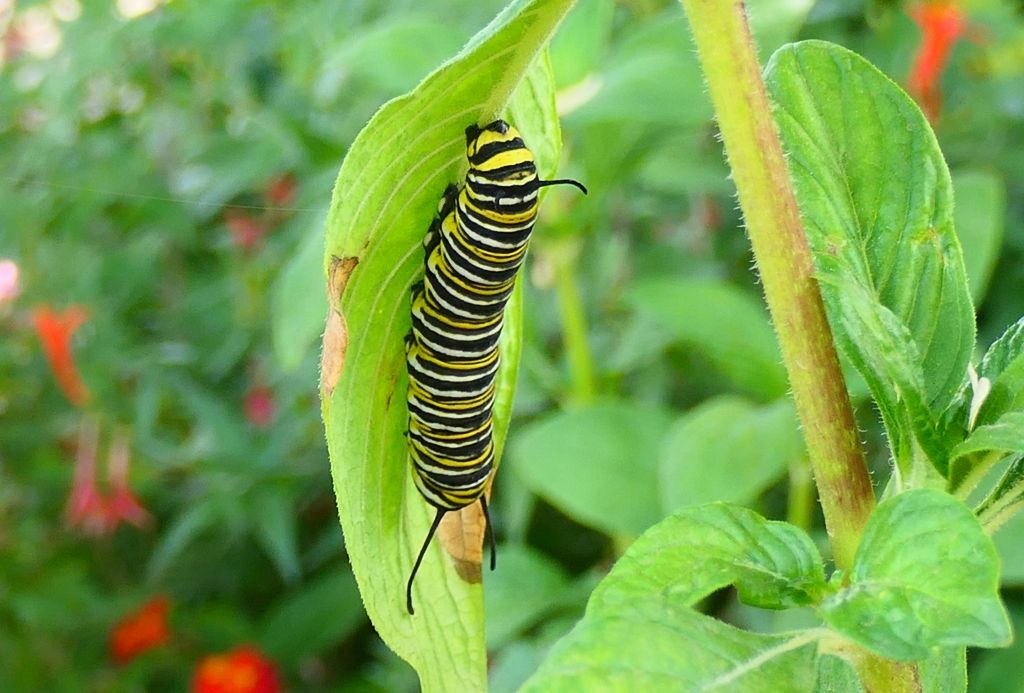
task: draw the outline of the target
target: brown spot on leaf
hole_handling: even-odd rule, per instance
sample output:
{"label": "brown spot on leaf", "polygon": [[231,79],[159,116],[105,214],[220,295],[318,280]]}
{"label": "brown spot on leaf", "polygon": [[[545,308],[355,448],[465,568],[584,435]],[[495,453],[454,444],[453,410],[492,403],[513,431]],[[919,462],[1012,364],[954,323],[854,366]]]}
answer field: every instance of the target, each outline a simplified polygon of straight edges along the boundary
{"label": "brown spot on leaf", "polygon": [[332,255],[328,274],[327,291],[329,305],[322,344],[320,378],[320,388],[324,397],[330,397],[342,373],[349,341],[346,322],[341,309],[341,298],[351,275],[359,261],[357,257],[340,258]]}
{"label": "brown spot on leaf", "polygon": [[445,515],[438,530],[439,539],[446,552],[452,557],[457,572],[463,581],[472,584],[481,582],[482,578],[481,566],[485,525],[485,520],[480,503],[474,503],[456,512],[450,512]]}

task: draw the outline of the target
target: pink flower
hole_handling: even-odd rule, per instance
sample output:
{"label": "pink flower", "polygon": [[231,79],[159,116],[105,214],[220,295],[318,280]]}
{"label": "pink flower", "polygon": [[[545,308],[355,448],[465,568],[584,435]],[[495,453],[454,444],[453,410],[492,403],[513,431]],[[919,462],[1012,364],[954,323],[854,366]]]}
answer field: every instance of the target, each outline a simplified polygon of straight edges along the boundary
{"label": "pink flower", "polygon": [[15,262],[9,259],[0,259],[0,307],[12,301],[19,295],[21,290],[19,280],[19,267]]}
{"label": "pink flower", "polygon": [[275,407],[272,390],[268,387],[260,385],[253,385],[246,393],[244,399],[244,410],[246,418],[253,425],[260,428],[266,427],[274,419]]}
{"label": "pink flower", "polygon": [[251,251],[258,245],[269,230],[266,223],[257,217],[239,209],[231,208],[226,211],[224,218],[234,245],[244,251]]}

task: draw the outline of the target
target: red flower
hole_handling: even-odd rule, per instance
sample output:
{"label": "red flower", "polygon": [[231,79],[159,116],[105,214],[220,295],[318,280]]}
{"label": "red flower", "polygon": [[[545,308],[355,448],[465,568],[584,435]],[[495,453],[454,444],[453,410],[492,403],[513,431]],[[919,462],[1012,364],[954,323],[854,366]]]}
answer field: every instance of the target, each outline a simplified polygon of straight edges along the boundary
{"label": "red flower", "polygon": [[276,667],[258,651],[250,646],[241,646],[225,654],[209,656],[202,660],[193,678],[192,689],[193,693],[277,693],[282,690],[277,677]]}
{"label": "red flower", "polygon": [[273,419],[275,408],[272,390],[268,387],[260,385],[253,385],[246,393],[244,397],[244,410],[246,418],[252,425],[262,428],[267,426]]}
{"label": "red flower", "polygon": [[66,511],[67,524],[73,528],[80,528],[85,534],[97,536],[113,532],[122,521],[141,528],[151,522],[151,517],[132,492],[128,479],[130,452],[128,437],[123,431],[115,433],[109,450],[108,476],[111,492],[109,496],[102,494],[98,488],[96,466],[99,432],[95,419],[88,418],[83,421],[75,461],[74,480]]}
{"label": "red flower", "polygon": [[264,221],[239,209],[230,208],[225,213],[225,223],[230,232],[232,240],[235,246],[245,251],[251,251],[262,239],[269,229]]}
{"label": "red flower", "polygon": [[66,520],[69,526],[81,528],[86,534],[95,535],[105,534],[115,526],[105,498],[100,494],[96,481],[96,462],[98,442],[98,426],[94,420],[88,419],[82,421],[74,465],[74,479],[66,510]]}
{"label": "red flower", "polygon": [[71,348],[71,340],[74,333],[89,317],[83,306],[74,305],[61,312],[54,312],[48,305],[33,310],[33,323],[53,373],[60,387],[68,399],[77,406],[82,406],[89,400],[89,394],[75,366]]}
{"label": "red flower", "polygon": [[275,206],[286,207],[290,205],[294,202],[296,194],[296,182],[294,176],[286,173],[279,176],[268,182],[264,190],[264,196],[267,202]]}
{"label": "red flower", "polygon": [[915,57],[909,80],[909,90],[919,102],[928,118],[933,122],[937,119],[941,103],[940,78],[947,64],[952,48],[967,30],[966,17],[956,4],[947,0],[934,0],[910,7],[908,12],[922,30],[922,40]]}
{"label": "red flower", "polygon": [[132,492],[129,483],[128,475],[131,453],[128,436],[122,431],[118,431],[112,440],[109,454],[108,469],[108,476],[111,492],[108,502],[108,512],[115,527],[121,520],[138,527],[142,528],[150,523],[151,517]]}
{"label": "red flower", "polygon": [[110,641],[110,652],[115,661],[122,664],[149,650],[164,644],[169,640],[171,634],[167,622],[170,603],[167,597],[159,596],[151,599],[138,610],[123,617],[112,629]]}

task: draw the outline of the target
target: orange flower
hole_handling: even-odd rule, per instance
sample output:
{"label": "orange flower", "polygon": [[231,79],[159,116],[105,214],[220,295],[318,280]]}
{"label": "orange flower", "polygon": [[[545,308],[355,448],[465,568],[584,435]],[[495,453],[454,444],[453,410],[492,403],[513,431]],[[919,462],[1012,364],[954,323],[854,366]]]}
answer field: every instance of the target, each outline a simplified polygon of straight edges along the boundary
{"label": "orange flower", "polygon": [[290,174],[286,173],[271,179],[264,188],[264,197],[268,203],[280,207],[286,207],[294,202],[296,194],[296,183],[295,178]]}
{"label": "orange flower", "polygon": [[953,1],[946,0],[932,0],[909,8],[908,13],[919,26],[922,32],[922,40],[915,56],[909,79],[909,90],[919,102],[928,118],[933,122],[937,119],[941,103],[940,78],[947,64],[952,48],[967,30],[966,17]]}
{"label": "orange flower", "polygon": [[139,609],[122,618],[113,628],[110,641],[110,652],[116,662],[124,664],[147,651],[164,644],[169,640],[171,633],[168,627],[167,618],[170,606],[169,599],[163,595],[151,599]]}
{"label": "orange flower", "polygon": [[282,689],[278,681],[276,667],[257,650],[250,646],[241,646],[225,654],[209,656],[202,660],[194,675],[192,689],[193,693],[279,693]]}
{"label": "orange flower", "polygon": [[75,366],[71,348],[71,340],[74,333],[89,317],[84,307],[74,305],[59,313],[46,306],[33,310],[33,323],[52,371],[60,387],[68,399],[77,406],[83,406],[88,400],[89,394]]}

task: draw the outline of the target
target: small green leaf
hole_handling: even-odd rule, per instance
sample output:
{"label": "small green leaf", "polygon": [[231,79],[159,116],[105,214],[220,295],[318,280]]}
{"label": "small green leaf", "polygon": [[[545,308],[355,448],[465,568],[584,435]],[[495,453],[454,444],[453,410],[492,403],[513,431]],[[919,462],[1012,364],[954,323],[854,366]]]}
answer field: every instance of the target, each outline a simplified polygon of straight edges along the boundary
{"label": "small green leaf", "polygon": [[294,663],[303,657],[318,653],[332,646],[366,621],[355,579],[347,566],[323,575],[291,592],[273,607],[265,617],[259,642],[266,652],[276,660]]}
{"label": "small green leaf", "polygon": [[596,68],[606,49],[613,26],[615,4],[606,0],[580,0],[574,10],[567,18],[560,28],[550,47],[551,58],[559,89],[578,83]]}
{"label": "small green leaf", "polygon": [[977,424],[993,423],[1006,412],[1015,410],[1024,411],[1024,317],[1008,328],[1000,338],[994,342],[986,353],[978,367],[978,376],[988,378],[992,385],[991,392],[979,411]]}
{"label": "small green leaf", "polygon": [[970,477],[975,480],[1008,453],[1024,453],[1024,412],[1008,412],[995,422],[975,428],[968,437],[954,448],[950,453],[949,488],[956,490]]}
{"label": "small green leaf", "polygon": [[568,579],[561,567],[541,554],[522,545],[505,544],[500,547],[499,555],[500,569],[488,576],[487,589],[485,594],[487,643],[489,651],[503,646],[524,629],[532,625],[553,607],[560,605],[561,592],[568,585]]}
{"label": "small green leaf", "polygon": [[955,206],[954,211],[955,227],[962,246],[966,271],[973,300],[978,305],[984,297],[1003,239],[1006,208],[1005,185],[995,173],[977,170],[959,170],[953,172],[952,181],[955,194]]}
{"label": "small green leaf", "polygon": [[259,495],[253,504],[260,509],[254,520],[257,539],[273,562],[285,583],[291,583],[299,577],[301,570],[298,554],[296,516],[290,499],[279,490],[273,490]]}
{"label": "small green leaf", "polygon": [[1024,453],[1024,412],[1009,412],[993,423],[977,427],[970,436],[951,451],[951,459],[974,453],[988,451],[996,451],[1004,453],[1017,452]]}
{"label": "small green leaf", "polygon": [[805,454],[803,441],[798,429],[794,407],[789,400],[780,400],[770,405],[758,407],[743,399],[731,396],[722,396],[704,402],[675,423],[666,438],[661,459],[661,494],[665,508],[671,511],[683,506],[707,503],[718,500],[745,505],[754,501],[765,489],[784,475],[790,464]]}
{"label": "small green leaf", "polygon": [[744,603],[765,608],[782,608],[815,603],[825,587],[821,558],[812,540],[800,529],[782,522],[767,521],[751,510],[723,503],[682,509],[644,533],[619,560],[611,572],[593,593],[590,607],[624,601],[643,593],[663,593],[687,605],[692,605],[715,590],[735,583]]}
{"label": "small green leaf", "polygon": [[[514,90],[531,65],[546,66],[536,60],[572,2],[568,0],[516,0],[470,42],[462,52],[425,79],[414,91],[385,105],[357,137],[341,166],[327,222],[325,269],[338,257],[349,272],[341,296],[328,296],[332,306],[323,373],[322,407],[334,483],[347,550],[368,614],[382,639],[417,670],[424,690],[474,690],[484,687],[486,674],[481,584],[464,581],[436,541],[429,549],[416,582],[417,614],[407,615],[403,597],[406,580],[433,513],[414,488],[406,451],[406,381],[403,338],[409,327],[409,289],[423,270],[422,240],[445,186],[460,180],[465,170],[465,127],[498,117],[510,102]],[[514,319],[505,328],[503,369],[498,381],[506,398],[512,394],[508,369],[515,365],[507,346],[516,342]],[[496,417],[508,417],[508,402],[495,406]],[[503,431],[508,419],[496,418],[496,430]],[[540,170],[549,170],[555,162],[539,161]],[[558,127],[547,118],[546,128]]]}
{"label": "small green leaf", "polygon": [[967,693],[967,670],[966,647],[947,647],[936,650],[918,666],[920,678],[922,693]]}
{"label": "small green leaf", "polygon": [[659,447],[669,424],[669,415],[665,411],[626,402],[609,402],[556,413],[540,419],[520,429],[512,444],[510,465],[527,487],[578,521],[611,534],[622,533],[638,535],[661,518],[657,473]]}
{"label": "small green leaf", "polygon": [[1024,586],[1024,513],[1018,513],[998,529],[992,537],[1001,559],[1001,581],[1004,586],[1020,587]]}
{"label": "small green leaf", "polygon": [[986,497],[979,505],[976,510],[979,520],[990,532],[999,527],[1019,512],[1024,503],[1024,454],[1016,454],[1011,459],[1005,471]]}
{"label": "small green leaf", "polygon": [[853,666],[841,657],[830,655],[821,655],[818,661],[818,677],[813,693],[864,693],[864,689],[857,673]]}
{"label": "small green leaf", "polygon": [[673,278],[659,278],[636,282],[627,293],[627,299],[639,312],[652,316],[679,340],[708,355],[716,369],[742,390],[765,400],[772,400],[785,394],[788,382],[776,341],[765,308],[760,300],[721,280],[689,280]]}
{"label": "small green leaf", "polygon": [[[910,424],[915,434],[929,438],[929,420],[945,409],[961,387],[974,343],[974,317],[959,242],[953,228],[953,198],[949,173],[932,131],[916,104],[892,81],[864,59],[843,48],[820,41],[806,41],[780,48],[767,66],[766,83],[777,108],[775,112],[828,312],[840,346],[867,380],[883,414],[898,459],[907,459],[910,431],[898,430]],[[919,392],[904,389],[921,377],[921,396],[931,415],[912,410],[907,421],[898,414],[908,396],[917,399]],[[885,357],[909,339],[906,367],[881,369]],[[859,303],[877,302],[878,311],[862,304],[853,315],[847,306],[849,292],[855,285],[860,291]],[[931,457],[942,447],[922,440]],[[931,460],[941,468],[942,459]]]}
{"label": "small green leaf", "polygon": [[840,634],[888,658],[900,660],[924,660],[936,646],[958,647],[962,646],[997,647],[1006,645],[1011,637],[1006,613],[998,597],[998,558],[991,540],[985,535],[971,510],[945,493],[929,489],[915,489],[890,498],[879,505],[869,520],[851,572],[849,586],[824,600],[819,610],[826,622]]}
{"label": "small green leaf", "polygon": [[594,592],[584,618],[558,645],[523,690],[563,691],[588,690],[734,690],[753,691],[812,690],[817,676],[815,632],[810,631],[782,636],[759,635],[739,630],[692,610],[695,603],[720,587],[735,583],[743,601],[771,609],[815,602],[826,589],[820,556],[809,536],[786,523],[768,522],[750,510],[721,503],[683,510],[650,529],[631,546]]}
{"label": "small green leaf", "polygon": [[323,249],[323,234],[318,230],[307,234],[292,257],[281,270],[272,288],[271,323],[271,336],[276,360],[284,371],[294,371],[313,348],[318,336],[322,333],[324,316],[328,306],[323,287],[323,279],[319,272]]}

